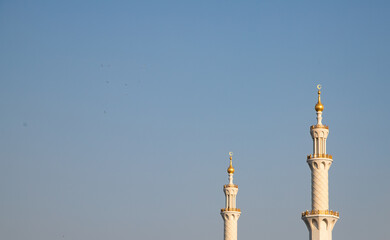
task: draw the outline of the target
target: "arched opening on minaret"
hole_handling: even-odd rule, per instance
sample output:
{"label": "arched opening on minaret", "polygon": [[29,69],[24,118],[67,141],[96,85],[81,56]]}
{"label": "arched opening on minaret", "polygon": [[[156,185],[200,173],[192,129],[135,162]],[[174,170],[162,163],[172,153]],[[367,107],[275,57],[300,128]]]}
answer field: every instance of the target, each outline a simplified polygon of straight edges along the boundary
{"label": "arched opening on minaret", "polygon": [[312,219],[312,225],[317,229],[319,229],[318,223],[316,219]]}
{"label": "arched opening on minaret", "polygon": [[321,229],[325,229],[328,230],[328,223],[327,219],[323,219],[321,222]]}

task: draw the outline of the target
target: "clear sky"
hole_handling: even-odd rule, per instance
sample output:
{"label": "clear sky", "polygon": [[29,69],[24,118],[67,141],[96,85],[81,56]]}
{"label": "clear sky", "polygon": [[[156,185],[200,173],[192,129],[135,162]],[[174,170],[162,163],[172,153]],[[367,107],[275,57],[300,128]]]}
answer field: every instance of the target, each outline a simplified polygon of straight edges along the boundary
{"label": "clear sky", "polygon": [[390,1],[44,1],[1,1],[0,7],[0,239],[15,240],[53,240],[58,239],[81,240],[142,240],[157,239],[176,240],[223,239],[223,221],[219,213],[224,204],[223,184],[227,183],[228,151],[234,151],[235,182],[240,188],[237,201],[242,213],[238,228],[239,239],[308,239],[308,232],[300,216],[301,212],[310,209],[310,171],[305,158],[313,149],[308,127],[315,123],[316,84],[323,84],[324,123],[330,127],[327,150],[335,159],[329,174],[331,209],[340,211],[341,219],[336,225],[333,234],[334,239],[375,240],[390,239],[388,228],[390,211],[390,139],[389,82],[390,66]]}

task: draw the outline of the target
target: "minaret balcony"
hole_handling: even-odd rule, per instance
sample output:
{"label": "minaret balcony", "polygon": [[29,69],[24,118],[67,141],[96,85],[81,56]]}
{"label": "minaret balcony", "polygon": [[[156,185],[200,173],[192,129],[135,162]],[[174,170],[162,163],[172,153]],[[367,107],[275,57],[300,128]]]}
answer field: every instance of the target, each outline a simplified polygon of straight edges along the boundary
{"label": "minaret balcony", "polygon": [[332,159],[332,155],[328,154],[309,154],[311,155],[307,155],[307,160],[315,158],[325,158]]}
{"label": "minaret balcony", "polygon": [[238,185],[232,184],[228,184],[223,186],[225,187],[223,188],[229,188],[230,187],[234,188],[238,188]]}
{"label": "minaret balcony", "polygon": [[223,208],[222,207],[221,212],[231,211],[240,212],[242,211],[238,208]]}
{"label": "minaret balcony", "polygon": [[334,216],[339,217],[339,212],[330,210],[310,210],[312,211],[308,211],[302,212],[302,217],[313,215],[330,215]]}
{"label": "minaret balcony", "polygon": [[319,128],[329,129],[329,127],[325,125],[320,125],[316,124],[318,125],[312,125],[310,128],[310,129]]}

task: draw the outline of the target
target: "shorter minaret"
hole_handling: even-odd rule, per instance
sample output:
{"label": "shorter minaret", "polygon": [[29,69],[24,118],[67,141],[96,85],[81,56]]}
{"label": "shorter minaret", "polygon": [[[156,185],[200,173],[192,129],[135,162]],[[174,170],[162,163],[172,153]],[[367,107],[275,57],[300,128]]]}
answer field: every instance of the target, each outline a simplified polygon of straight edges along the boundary
{"label": "shorter minaret", "polygon": [[224,240],[237,240],[237,222],[239,218],[241,213],[240,209],[236,208],[236,198],[238,190],[238,186],[233,184],[233,175],[235,170],[232,165],[232,157],[233,153],[229,151],[230,159],[230,165],[227,170],[229,178],[229,184],[225,185],[223,189],[225,194],[225,208],[221,208],[221,215],[224,221]]}
{"label": "shorter minaret", "polygon": [[312,207],[311,211],[306,211],[302,213],[302,219],[305,223],[309,231],[309,240],[332,240],[332,231],[335,224],[339,218],[339,212],[329,210],[328,172],[333,160],[331,155],[327,154],[326,142],[329,132],[329,127],[322,124],[322,111],[325,109],[321,102],[320,96],[321,92],[321,85],[318,85],[318,101],[315,107],[317,118],[317,124],[310,127],[310,131],[313,141],[313,154],[307,155],[307,162],[311,171],[312,193]]}

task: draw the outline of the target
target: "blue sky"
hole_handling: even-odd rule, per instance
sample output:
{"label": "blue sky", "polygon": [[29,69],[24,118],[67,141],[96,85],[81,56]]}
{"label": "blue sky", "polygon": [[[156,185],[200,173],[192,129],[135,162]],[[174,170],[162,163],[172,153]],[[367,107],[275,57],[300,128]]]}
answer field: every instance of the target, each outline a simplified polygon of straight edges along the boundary
{"label": "blue sky", "polygon": [[310,208],[310,171],[305,158],[313,149],[308,127],[315,123],[316,84],[323,84],[324,123],[330,127],[327,150],[334,160],[329,176],[330,208],[340,211],[341,219],[334,228],[334,239],[389,239],[388,222],[390,195],[390,166],[388,154],[390,132],[388,102],[390,63],[390,4],[385,1],[60,1],[0,1],[0,147],[0,239],[14,240],[163,239],[223,239],[223,222],[218,210],[224,206],[222,187],[227,181],[228,151],[234,151],[235,182],[240,188],[237,201],[243,213],[239,221],[239,239],[300,239],[308,237],[308,232],[300,217],[301,212]]}

